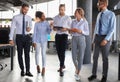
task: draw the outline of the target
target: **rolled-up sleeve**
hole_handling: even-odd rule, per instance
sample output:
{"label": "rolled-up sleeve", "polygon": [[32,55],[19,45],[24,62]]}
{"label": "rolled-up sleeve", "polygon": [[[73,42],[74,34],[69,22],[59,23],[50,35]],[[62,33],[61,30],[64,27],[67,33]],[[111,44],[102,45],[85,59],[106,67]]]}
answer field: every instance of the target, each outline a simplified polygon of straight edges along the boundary
{"label": "rolled-up sleeve", "polygon": [[13,17],[10,30],[9,39],[9,40],[13,40],[14,35],[16,26],[16,19],[17,18]]}
{"label": "rolled-up sleeve", "polygon": [[72,21],[70,17],[68,19],[68,28],[71,28],[71,25]]}
{"label": "rolled-up sleeve", "polygon": [[85,21],[84,27],[82,32],[83,32],[84,35],[89,35],[89,26],[87,21]]}
{"label": "rolled-up sleeve", "polygon": [[47,22],[46,21],[47,29],[47,33],[50,34],[52,30],[49,23]]}
{"label": "rolled-up sleeve", "polygon": [[30,16],[30,27],[32,30],[32,18]]}
{"label": "rolled-up sleeve", "polygon": [[36,43],[37,37],[37,24],[35,22],[34,30],[33,39],[33,43]]}
{"label": "rolled-up sleeve", "polygon": [[57,26],[57,21],[55,16],[53,19],[53,25],[56,26]]}

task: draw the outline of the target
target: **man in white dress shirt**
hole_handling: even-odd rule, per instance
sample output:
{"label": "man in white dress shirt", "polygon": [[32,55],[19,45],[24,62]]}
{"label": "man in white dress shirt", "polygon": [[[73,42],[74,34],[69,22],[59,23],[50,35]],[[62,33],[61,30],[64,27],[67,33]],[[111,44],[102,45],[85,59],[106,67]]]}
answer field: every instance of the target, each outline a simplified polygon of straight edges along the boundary
{"label": "man in white dress shirt", "polygon": [[[29,5],[27,4],[23,4],[21,8],[21,13],[13,17],[13,18],[10,31],[9,39],[10,41],[8,42],[12,45],[14,45],[13,37],[15,32],[16,34],[16,41],[18,56],[18,60],[21,71],[21,76],[22,76],[26,75],[31,77],[33,76],[30,72],[30,59],[29,55],[30,49],[30,36],[27,34],[30,32],[32,25],[32,18],[30,16],[26,15],[29,9]],[[24,73],[24,69],[23,56],[22,58],[23,54],[23,49],[24,51],[25,58],[26,74]]]}
{"label": "man in white dress shirt", "polygon": [[58,71],[60,72],[60,76],[63,76],[64,75],[63,70],[65,67],[64,63],[65,59],[65,52],[67,44],[68,36],[68,29],[70,28],[71,24],[71,18],[69,16],[65,15],[65,5],[63,4],[62,3],[59,7],[59,13],[56,17],[55,15],[53,22],[54,22],[54,27],[58,27],[53,29],[56,31],[57,31],[55,38],[56,49],[57,51],[58,56],[60,63],[60,67]]}

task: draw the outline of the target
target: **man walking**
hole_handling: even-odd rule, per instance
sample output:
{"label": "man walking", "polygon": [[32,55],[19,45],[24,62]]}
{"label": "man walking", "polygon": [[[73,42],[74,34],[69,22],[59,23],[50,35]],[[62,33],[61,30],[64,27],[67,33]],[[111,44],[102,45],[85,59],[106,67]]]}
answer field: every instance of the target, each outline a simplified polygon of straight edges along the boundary
{"label": "man walking", "polygon": [[116,26],[116,19],[115,14],[111,11],[107,9],[108,4],[108,0],[98,0],[98,8],[100,11],[100,13],[98,15],[96,25],[94,35],[95,33],[95,38],[94,42],[95,44],[95,48],[93,58],[93,64],[92,75],[87,79],[90,81],[96,79],[97,75],[96,76],[98,63],[99,52],[101,51],[102,53],[103,67],[103,71],[102,76],[103,74],[101,81],[101,82],[105,82],[107,81],[108,67],[109,63],[108,65],[108,58],[110,46],[110,42],[113,34],[114,32],[114,30]]}
{"label": "man walking", "polygon": [[[26,15],[29,9],[29,5],[25,4],[23,4],[21,8],[21,13],[13,17],[12,23],[10,31],[9,39],[10,41],[8,42],[12,45],[14,45],[13,36],[14,36],[14,32],[16,29],[16,41],[18,56],[18,60],[21,71],[21,76],[27,75],[28,76],[32,76],[30,77],[34,76],[30,73],[30,56],[29,58],[30,53],[29,55],[30,49],[30,35],[29,37],[28,32],[30,32],[32,25],[32,18],[30,16]],[[23,54],[23,49],[24,51],[25,59],[26,73],[26,75],[24,71],[23,56],[22,58]]]}
{"label": "man walking", "polygon": [[71,24],[71,18],[69,16],[65,15],[65,4],[60,4],[59,9],[59,14],[58,15],[54,17],[54,27],[58,27],[53,29],[56,31],[57,31],[57,33],[55,37],[55,41],[56,47],[57,52],[60,63],[60,67],[58,71],[60,72],[60,76],[63,76],[64,75],[63,70],[65,67],[64,63],[65,59],[65,52],[67,44],[68,38],[68,28],[70,28]]}

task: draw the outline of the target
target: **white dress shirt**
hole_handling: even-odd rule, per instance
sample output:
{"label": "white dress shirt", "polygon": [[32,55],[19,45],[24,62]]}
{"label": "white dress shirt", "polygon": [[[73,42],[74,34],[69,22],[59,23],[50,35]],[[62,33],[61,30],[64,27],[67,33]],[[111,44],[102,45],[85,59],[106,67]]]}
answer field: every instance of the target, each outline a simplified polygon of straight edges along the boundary
{"label": "white dress shirt", "polygon": [[[22,34],[23,24],[23,14],[19,14],[15,16],[14,16],[12,20],[11,28],[10,29],[9,40],[13,40],[14,33],[18,34]],[[29,27],[32,28],[32,18],[30,16],[26,15],[25,15],[25,26],[27,27],[26,23],[29,22]],[[26,31],[26,27],[25,29],[25,35],[29,33]]]}
{"label": "white dress shirt", "polygon": [[[71,28],[76,28],[80,30],[82,30],[82,34],[85,35],[89,35],[89,26],[87,20],[82,18],[80,21],[76,20],[76,19],[72,21]],[[74,32],[73,31],[72,36],[80,36],[81,34]]]}
{"label": "white dress shirt", "polygon": [[[57,26],[66,28],[70,28],[71,26],[71,18],[68,16],[66,15],[62,16],[58,15],[53,18],[54,24],[54,26]],[[57,34],[68,34],[68,32],[57,31]]]}

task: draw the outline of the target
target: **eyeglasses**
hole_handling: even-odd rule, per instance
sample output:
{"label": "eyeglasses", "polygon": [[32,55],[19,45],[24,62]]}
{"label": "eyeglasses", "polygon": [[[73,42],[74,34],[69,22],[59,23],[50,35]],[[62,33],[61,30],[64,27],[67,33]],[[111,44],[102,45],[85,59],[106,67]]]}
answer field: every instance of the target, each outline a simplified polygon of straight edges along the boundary
{"label": "eyeglasses", "polygon": [[98,6],[104,5],[104,2],[98,2],[97,5]]}

